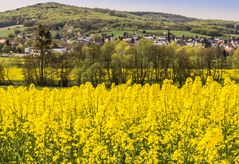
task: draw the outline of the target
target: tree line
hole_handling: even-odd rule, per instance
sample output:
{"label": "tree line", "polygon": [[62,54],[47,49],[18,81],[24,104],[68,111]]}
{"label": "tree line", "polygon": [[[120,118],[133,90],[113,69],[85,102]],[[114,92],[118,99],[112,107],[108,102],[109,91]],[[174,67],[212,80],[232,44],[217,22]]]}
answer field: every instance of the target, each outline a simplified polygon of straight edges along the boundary
{"label": "tree line", "polygon": [[234,68],[238,68],[239,50],[235,51],[234,54],[227,54],[222,47],[214,47],[204,48],[201,46],[192,47],[184,46],[183,47],[173,43],[162,46],[156,45],[150,40],[142,39],[135,45],[131,45],[123,41],[118,40],[104,43],[103,45],[89,44],[91,45],[85,45],[78,43],[71,44],[71,49],[66,53],[54,53],[50,51],[52,42],[51,34],[47,28],[43,26],[39,26],[36,35],[34,46],[37,51],[33,54],[27,55],[24,59],[24,78],[26,84],[33,84],[44,86],[60,86],[64,87],[81,84],[86,82],[90,82],[94,85],[105,83],[108,85],[125,83],[130,80],[134,83],[142,84],[149,83],[162,83],[166,79],[172,79],[177,85],[182,86],[188,77],[193,77],[200,76],[204,81],[208,76],[212,76],[214,80],[221,82],[223,79],[223,74],[225,69]]}

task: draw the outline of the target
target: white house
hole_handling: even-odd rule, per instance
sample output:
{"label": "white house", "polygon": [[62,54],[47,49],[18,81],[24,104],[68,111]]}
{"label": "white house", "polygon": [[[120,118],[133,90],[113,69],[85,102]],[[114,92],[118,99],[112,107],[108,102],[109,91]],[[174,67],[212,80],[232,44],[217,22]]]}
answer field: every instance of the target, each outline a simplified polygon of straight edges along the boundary
{"label": "white house", "polygon": [[81,37],[78,37],[79,44],[80,43],[81,43],[85,45],[89,45],[92,39],[91,37],[83,37],[85,38]]}
{"label": "white house", "polygon": [[24,49],[24,51],[26,54],[30,54],[35,52],[35,49],[32,47],[28,47]]}
{"label": "white house", "polygon": [[53,47],[52,52],[61,53],[62,53],[62,54],[67,52],[67,49],[63,47],[58,47],[60,48],[54,48]]}
{"label": "white house", "polygon": [[[36,54],[34,55],[39,54],[39,51],[32,47],[28,47],[24,49],[25,54]],[[67,51],[67,49],[63,47],[58,47],[60,48],[55,48],[51,49],[52,52],[61,53],[66,53]]]}

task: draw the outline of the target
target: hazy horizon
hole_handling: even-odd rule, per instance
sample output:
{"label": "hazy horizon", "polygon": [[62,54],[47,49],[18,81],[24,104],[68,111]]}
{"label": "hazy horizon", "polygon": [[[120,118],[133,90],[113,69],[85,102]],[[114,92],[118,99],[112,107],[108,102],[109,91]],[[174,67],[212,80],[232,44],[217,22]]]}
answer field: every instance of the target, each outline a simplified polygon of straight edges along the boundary
{"label": "hazy horizon", "polygon": [[127,11],[145,11],[162,12],[172,14],[176,14],[185,16],[190,17],[206,19],[215,19],[230,20],[239,21],[239,15],[237,10],[237,6],[239,6],[239,1],[235,0],[230,0],[230,2],[223,0],[202,0],[200,1],[182,0],[170,0],[165,1],[161,0],[136,0],[130,0],[132,1],[126,0],[117,1],[111,0],[68,0],[70,1],[58,0],[53,1],[45,0],[34,0],[28,1],[24,0],[18,1],[20,0],[9,0],[0,6],[0,13],[5,11],[36,4],[39,3],[54,2],[71,5],[82,7],[88,7],[92,8],[96,7],[101,8],[107,8],[116,10]]}

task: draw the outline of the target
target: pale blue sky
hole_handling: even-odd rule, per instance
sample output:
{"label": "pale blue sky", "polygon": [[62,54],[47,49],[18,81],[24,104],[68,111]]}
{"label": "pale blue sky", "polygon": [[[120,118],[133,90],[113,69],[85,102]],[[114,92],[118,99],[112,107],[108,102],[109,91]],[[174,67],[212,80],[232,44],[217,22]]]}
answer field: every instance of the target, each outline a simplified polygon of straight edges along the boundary
{"label": "pale blue sky", "polygon": [[[179,14],[191,17],[203,18],[216,19],[220,19],[235,20],[239,21],[239,0],[52,0],[55,2],[85,7],[94,7],[115,9],[119,10],[136,11],[153,11],[170,13]],[[4,0],[0,6],[0,11],[4,11],[21,7],[38,3],[45,2],[49,2],[49,0]]]}

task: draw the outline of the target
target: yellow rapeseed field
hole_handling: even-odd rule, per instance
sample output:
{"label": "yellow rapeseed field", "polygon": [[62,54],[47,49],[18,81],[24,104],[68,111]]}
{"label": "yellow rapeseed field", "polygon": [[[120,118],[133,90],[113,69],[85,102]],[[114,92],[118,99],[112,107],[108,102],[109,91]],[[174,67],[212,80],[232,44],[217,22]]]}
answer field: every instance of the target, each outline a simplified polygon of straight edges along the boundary
{"label": "yellow rapeseed field", "polygon": [[107,89],[103,83],[95,88],[89,83],[76,87],[64,89],[52,89],[46,88],[38,90],[33,85],[29,88],[23,87],[16,88],[0,89],[0,163],[61,163],[120,163],[239,163],[239,86],[233,82],[227,79],[223,85],[219,84],[208,78],[207,84],[202,86],[201,82],[198,77],[194,82],[190,78],[182,88],[178,88],[169,80],[165,80],[163,86],[156,85],[136,85],[124,84]]}

